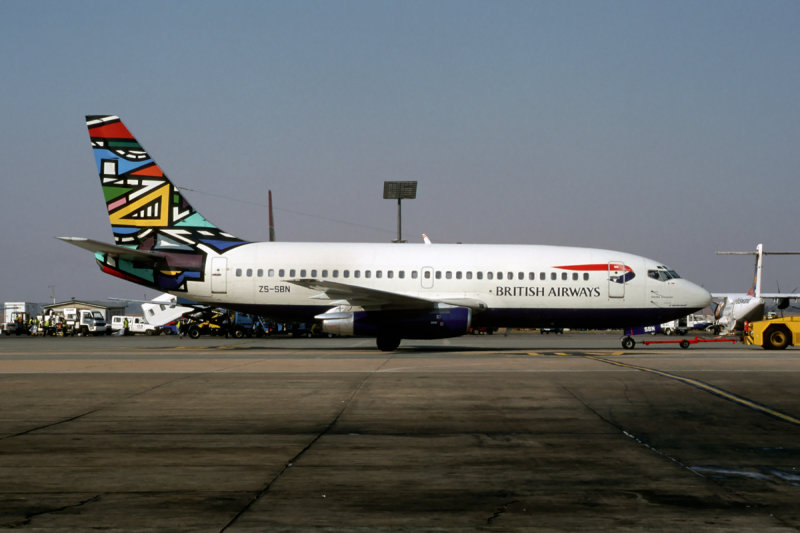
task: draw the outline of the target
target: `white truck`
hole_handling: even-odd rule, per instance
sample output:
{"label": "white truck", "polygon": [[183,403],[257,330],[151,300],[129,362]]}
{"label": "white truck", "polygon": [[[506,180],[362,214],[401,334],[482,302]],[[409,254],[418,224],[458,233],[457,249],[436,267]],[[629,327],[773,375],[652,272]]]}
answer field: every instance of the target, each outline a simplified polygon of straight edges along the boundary
{"label": "white truck", "polygon": [[125,321],[127,318],[128,326],[126,334],[133,334],[140,333],[150,335],[157,335],[161,333],[160,326],[148,323],[143,316],[131,315],[117,315],[112,318],[111,329],[114,333],[125,329]]}
{"label": "white truck", "polygon": [[71,308],[65,308],[62,312],[68,328],[72,333],[85,336],[92,335],[98,336],[106,334],[110,331],[103,315],[100,311],[91,309]]}

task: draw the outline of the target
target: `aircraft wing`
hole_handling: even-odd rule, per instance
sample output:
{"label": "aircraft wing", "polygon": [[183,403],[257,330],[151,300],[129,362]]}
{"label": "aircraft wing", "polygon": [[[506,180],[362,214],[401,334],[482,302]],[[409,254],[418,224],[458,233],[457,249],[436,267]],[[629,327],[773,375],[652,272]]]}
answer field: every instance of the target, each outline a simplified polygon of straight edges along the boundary
{"label": "aircraft wing", "polygon": [[318,299],[331,300],[331,305],[341,305],[360,306],[366,309],[431,309],[437,304],[444,304],[462,307],[467,307],[476,311],[481,311],[487,308],[486,304],[478,299],[468,298],[456,298],[428,299],[391,292],[367,288],[336,282],[313,279],[299,279],[295,280],[287,280],[287,282],[310,289],[319,291],[321,293],[311,298]]}
{"label": "aircraft wing", "polygon": [[800,299],[800,293],[761,293],[761,298],[778,299]]}
{"label": "aircraft wing", "polygon": [[76,237],[57,237],[58,239],[95,253],[100,252],[104,253],[126,260],[132,261],[156,263],[164,259],[165,255],[155,252],[131,249],[123,246],[114,245],[101,242],[86,238]]}

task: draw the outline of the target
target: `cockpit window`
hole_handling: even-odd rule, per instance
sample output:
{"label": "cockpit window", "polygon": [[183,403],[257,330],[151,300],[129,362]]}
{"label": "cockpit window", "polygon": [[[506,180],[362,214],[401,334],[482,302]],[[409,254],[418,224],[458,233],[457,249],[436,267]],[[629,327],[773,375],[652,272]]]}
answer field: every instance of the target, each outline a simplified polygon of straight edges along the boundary
{"label": "cockpit window", "polygon": [[680,277],[675,271],[659,265],[656,269],[648,270],[648,277],[655,280],[662,281],[666,281],[672,279],[679,279]]}

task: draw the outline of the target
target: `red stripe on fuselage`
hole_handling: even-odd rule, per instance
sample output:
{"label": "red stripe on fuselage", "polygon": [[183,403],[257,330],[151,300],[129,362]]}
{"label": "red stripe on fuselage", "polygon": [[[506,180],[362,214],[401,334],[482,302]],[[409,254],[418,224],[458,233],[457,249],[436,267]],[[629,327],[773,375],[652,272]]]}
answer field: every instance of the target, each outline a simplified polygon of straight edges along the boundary
{"label": "red stripe on fuselage", "polygon": [[[592,264],[574,265],[558,266],[552,267],[559,269],[581,271],[595,271],[622,270],[622,263],[604,263],[602,264]],[[627,272],[632,272],[632,268],[624,264],[624,270]]]}

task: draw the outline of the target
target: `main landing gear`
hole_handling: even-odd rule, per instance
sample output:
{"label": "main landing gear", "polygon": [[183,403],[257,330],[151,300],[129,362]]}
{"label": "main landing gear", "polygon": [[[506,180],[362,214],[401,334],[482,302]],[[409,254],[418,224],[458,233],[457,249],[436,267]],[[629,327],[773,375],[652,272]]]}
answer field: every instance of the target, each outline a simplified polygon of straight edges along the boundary
{"label": "main landing gear", "polygon": [[400,337],[393,335],[384,334],[378,336],[376,340],[378,349],[382,351],[393,351],[397,349],[401,341]]}

